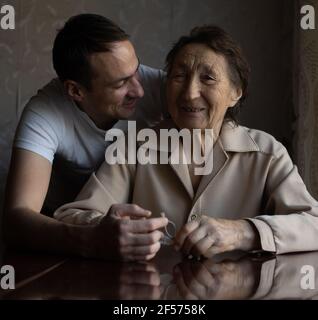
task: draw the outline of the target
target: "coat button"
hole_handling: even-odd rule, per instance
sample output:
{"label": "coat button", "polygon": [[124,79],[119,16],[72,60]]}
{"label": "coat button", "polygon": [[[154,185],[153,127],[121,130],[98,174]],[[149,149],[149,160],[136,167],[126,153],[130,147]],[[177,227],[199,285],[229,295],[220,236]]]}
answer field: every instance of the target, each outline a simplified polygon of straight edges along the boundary
{"label": "coat button", "polygon": [[190,218],[191,221],[193,221],[197,219],[197,214],[192,214]]}

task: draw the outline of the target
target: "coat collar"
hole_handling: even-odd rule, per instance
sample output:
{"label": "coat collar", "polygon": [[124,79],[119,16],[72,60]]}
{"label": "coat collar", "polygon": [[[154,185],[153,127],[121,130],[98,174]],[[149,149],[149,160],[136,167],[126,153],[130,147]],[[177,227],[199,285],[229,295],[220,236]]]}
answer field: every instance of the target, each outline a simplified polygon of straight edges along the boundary
{"label": "coat collar", "polygon": [[[226,152],[247,152],[260,151],[258,145],[250,135],[248,131],[249,129],[245,127],[237,125],[233,122],[227,121],[223,123],[218,140],[220,140],[222,149]],[[163,120],[159,125],[154,128],[155,132],[160,136],[160,130],[164,129],[168,130],[173,129],[177,128],[171,120]],[[147,147],[153,150],[169,152],[174,152],[165,144],[160,144],[158,139],[155,144],[148,144]]]}
{"label": "coat collar", "polygon": [[[232,122],[224,122],[220,132],[220,134],[214,146],[213,151],[208,161],[213,161],[213,169],[211,173],[202,177],[200,184],[196,193],[194,193],[189,173],[187,164],[179,163],[181,164],[175,164],[170,161],[173,155],[177,152],[181,158],[184,153],[182,148],[177,150],[169,149],[169,146],[160,144],[158,140],[156,144],[147,144],[147,148],[149,148],[156,152],[160,152],[167,153],[167,157],[169,158],[169,164],[183,185],[191,199],[193,199],[193,203],[195,203],[203,192],[214,179],[225,167],[229,159],[227,152],[252,152],[259,151],[258,145],[248,133],[248,128],[236,125]],[[175,129],[175,126],[171,120],[165,120],[155,128],[155,130],[159,137],[160,129]]]}
{"label": "coat collar", "polygon": [[223,125],[220,134],[219,138],[222,142],[223,150],[229,152],[247,152],[260,151],[260,150],[257,144],[254,140],[250,135],[247,128],[242,126],[236,125],[232,122],[226,121]]}

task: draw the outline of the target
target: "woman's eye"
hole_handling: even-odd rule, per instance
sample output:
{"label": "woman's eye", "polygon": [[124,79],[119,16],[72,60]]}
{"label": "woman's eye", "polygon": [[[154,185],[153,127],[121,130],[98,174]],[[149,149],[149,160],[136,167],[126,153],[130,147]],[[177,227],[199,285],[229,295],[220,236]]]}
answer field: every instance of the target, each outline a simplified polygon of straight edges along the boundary
{"label": "woman's eye", "polygon": [[181,73],[178,73],[173,76],[176,78],[181,78],[185,77],[185,74]]}
{"label": "woman's eye", "polygon": [[205,75],[201,76],[201,78],[203,81],[214,82],[215,80],[215,78],[209,75]]}
{"label": "woman's eye", "polygon": [[177,74],[173,74],[172,77],[174,80],[178,81],[182,81],[186,78],[186,74],[184,73],[175,73]]}

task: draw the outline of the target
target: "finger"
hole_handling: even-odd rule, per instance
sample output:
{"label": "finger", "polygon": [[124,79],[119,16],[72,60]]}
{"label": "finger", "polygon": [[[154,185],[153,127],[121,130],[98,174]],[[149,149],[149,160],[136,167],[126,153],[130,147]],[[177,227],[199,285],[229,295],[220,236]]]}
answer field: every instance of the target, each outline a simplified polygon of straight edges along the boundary
{"label": "finger", "polygon": [[144,234],[138,233],[129,233],[127,236],[127,244],[133,246],[150,245],[160,241],[163,237],[163,233],[157,230],[154,231],[149,233]]}
{"label": "finger", "polygon": [[136,261],[143,262],[149,261],[154,258],[157,253],[158,252],[151,254],[143,256],[135,256]]}
{"label": "finger", "polygon": [[195,230],[199,225],[199,223],[198,221],[194,221],[184,225],[178,233],[175,238],[175,245],[176,249],[180,249],[183,245],[185,240],[189,234]]}
{"label": "finger", "polygon": [[181,265],[181,266],[183,277],[184,282],[187,287],[191,292],[193,294],[199,298],[201,299],[205,298],[206,292],[206,288],[205,284],[201,284],[198,280],[193,272],[194,266],[200,264],[200,262],[189,261],[188,263],[184,264]]}
{"label": "finger", "polygon": [[116,204],[118,205],[113,205],[112,208],[111,212],[116,215],[120,217],[132,217],[137,218],[150,217],[151,215],[151,211],[144,209],[139,206],[135,204]]}
{"label": "finger", "polygon": [[201,285],[205,286],[205,288],[210,288],[215,285],[215,280],[213,276],[213,274],[211,274],[204,263],[200,262],[197,262],[191,265],[193,275]]}
{"label": "finger", "polygon": [[138,263],[123,264],[122,272],[129,272],[133,271],[144,272],[157,272],[157,269],[153,263],[143,262],[136,262]]}
{"label": "finger", "polygon": [[188,300],[198,300],[198,297],[193,294],[189,289],[185,283],[184,280],[182,272],[179,267],[180,266],[177,266],[174,271],[174,275],[177,288],[181,297]]}
{"label": "finger", "polygon": [[123,261],[130,262],[135,262],[142,263],[147,262],[154,258],[157,252],[156,253],[145,255],[125,255],[125,258],[123,258]]}
{"label": "finger", "polygon": [[190,254],[197,257],[202,255],[204,256],[208,249],[214,244],[214,240],[212,236],[206,235],[205,236],[195,243],[191,249]]}
{"label": "finger", "polygon": [[218,275],[222,273],[224,273],[224,271],[228,271],[228,273],[234,273],[235,271],[235,266],[237,265],[231,262],[223,262],[222,260],[222,262],[215,264],[210,268],[210,272],[214,275]]}
{"label": "finger", "polygon": [[145,263],[154,258],[157,252],[156,252],[152,254],[141,255],[125,254],[122,256],[121,260],[125,262],[132,262]]}
{"label": "finger", "polygon": [[212,245],[204,254],[205,257],[207,258],[211,258],[216,255],[220,253],[225,252],[223,251],[225,250],[220,247],[216,245]]}
{"label": "finger", "polygon": [[[181,246],[181,251],[187,255],[192,254],[192,249],[196,244],[199,241],[205,238],[206,236],[206,229],[204,226],[200,226],[192,231],[185,239],[182,248]],[[202,254],[198,254],[195,256],[199,256]]]}
{"label": "finger", "polygon": [[148,233],[165,227],[168,223],[168,219],[164,217],[159,217],[157,218],[152,218],[140,220],[132,220],[128,222],[126,227],[128,232],[135,233]]}
{"label": "finger", "polygon": [[127,255],[128,256],[145,256],[152,255],[160,250],[160,242],[158,242],[153,244],[145,246],[130,246],[122,247],[121,252],[123,256]]}

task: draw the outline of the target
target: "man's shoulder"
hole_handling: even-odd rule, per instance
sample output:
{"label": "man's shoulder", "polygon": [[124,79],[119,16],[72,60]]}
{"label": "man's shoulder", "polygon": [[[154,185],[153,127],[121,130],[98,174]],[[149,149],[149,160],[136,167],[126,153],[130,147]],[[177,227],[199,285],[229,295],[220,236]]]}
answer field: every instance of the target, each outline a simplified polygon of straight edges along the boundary
{"label": "man's shoulder", "polygon": [[140,65],[138,72],[142,86],[144,89],[144,96],[139,100],[137,104],[137,108],[135,114],[130,118],[140,122],[141,126],[152,127],[158,123],[167,113],[166,101],[165,96],[165,74],[162,70],[149,67],[144,65]]}
{"label": "man's shoulder", "polygon": [[166,73],[162,69],[150,67],[150,66],[142,64],[140,64],[138,71],[139,72],[144,75],[160,75],[165,76]]}
{"label": "man's shoulder", "polygon": [[60,110],[62,113],[65,109],[65,104],[69,105],[72,103],[70,99],[67,95],[63,87],[63,84],[56,78],[54,78],[37,92],[29,101],[26,106],[28,108],[38,109],[39,108],[43,111],[47,109],[52,110]]}
{"label": "man's shoulder", "polygon": [[47,84],[42,88],[38,90],[37,94],[32,97],[26,105],[24,109],[24,113],[28,113],[35,114],[42,118],[44,118],[49,121],[51,120],[55,121],[63,119],[70,111],[70,109],[72,106],[72,101],[67,95],[65,91],[61,82],[56,78],[54,78]]}
{"label": "man's shoulder", "polygon": [[145,65],[140,65],[139,70],[138,70],[141,80],[142,84],[145,86],[153,85],[155,83],[159,84],[164,83],[166,77],[166,73],[162,70],[161,69],[153,68],[149,66]]}

